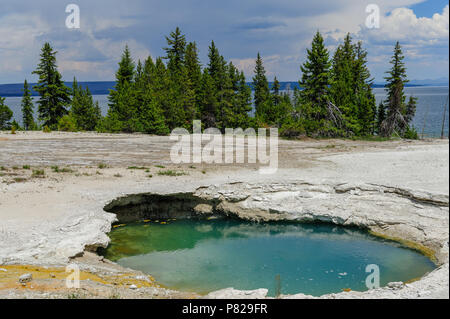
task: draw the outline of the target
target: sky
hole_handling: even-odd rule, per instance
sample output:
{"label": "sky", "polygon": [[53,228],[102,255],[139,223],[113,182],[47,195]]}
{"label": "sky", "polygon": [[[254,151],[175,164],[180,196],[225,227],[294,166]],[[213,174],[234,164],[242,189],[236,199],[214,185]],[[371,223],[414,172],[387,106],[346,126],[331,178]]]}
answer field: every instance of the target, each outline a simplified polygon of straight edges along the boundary
{"label": "sky", "polygon": [[[36,76],[31,74],[39,60],[40,49],[47,40],[58,51],[57,58],[58,67],[66,81],[71,81],[75,75],[79,81],[112,81],[124,46],[128,44],[135,60],[164,55],[165,37],[179,25],[188,41],[196,41],[203,66],[207,63],[208,47],[212,39],[226,60],[231,61],[251,79],[257,53],[262,55],[269,81],[275,76],[282,81],[297,81],[301,76],[299,67],[304,61],[314,33],[318,30],[322,33],[331,56],[348,31],[355,41],[361,40],[368,53],[368,64],[375,82],[383,82],[384,73],[389,67],[389,60],[396,41],[400,41],[404,51],[408,78],[421,80],[426,79],[449,78],[449,1],[435,0],[312,0],[167,0],[163,1],[147,0],[42,0],[38,1],[12,0],[0,0],[0,84],[22,82],[25,78],[30,82],[36,82]],[[80,7],[80,29],[70,29],[66,27],[66,6],[72,3]],[[366,21],[371,12],[367,13],[366,6],[374,3],[379,9],[379,28],[367,28]]]}

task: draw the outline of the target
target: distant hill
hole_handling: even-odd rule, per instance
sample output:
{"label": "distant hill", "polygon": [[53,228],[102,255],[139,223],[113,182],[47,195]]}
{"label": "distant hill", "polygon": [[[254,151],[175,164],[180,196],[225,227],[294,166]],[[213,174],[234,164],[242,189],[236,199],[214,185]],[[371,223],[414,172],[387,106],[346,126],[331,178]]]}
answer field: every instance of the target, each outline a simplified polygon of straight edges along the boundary
{"label": "distant hill", "polygon": [[[87,86],[93,95],[105,95],[109,94],[109,90],[114,88],[115,82],[113,81],[87,81],[85,82],[77,82],[84,88]],[[23,84],[19,83],[17,84],[0,84],[0,97],[13,97],[22,96]],[[406,85],[407,87],[418,86],[448,86],[448,79],[444,78],[433,80],[412,80]],[[296,88],[300,88],[297,81],[288,81],[286,82],[280,82],[280,90],[293,90]],[[372,86],[375,88],[384,87],[384,83],[376,83]],[[68,87],[72,87],[72,82],[64,82]],[[32,95],[37,97],[38,93],[33,90],[32,89]],[[30,89],[37,83],[30,83]],[[251,88],[253,84],[249,82],[248,84]],[[272,87],[272,81],[268,84]]]}
{"label": "distant hill", "polygon": [[[109,90],[114,88],[115,82],[113,81],[89,81],[85,82],[78,82],[84,89],[86,86],[89,87],[90,92],[94,95],[100,95],[109,94]],[[23,92],[23,84],[0,84],[0,96],[5,97],[22,96]],[[72,86],[72,82],[65,82],[66,85],[71,88]],[[33,90],[31,90],[33,96],[37,96],[39,94]],[[37,83],[29,83],[30,89]]]}
{"label": "distant hill", "polygon": [[430,79],[420,80],[412,80],[407,84],[412,85],[431,86],[448,86],[449,84],[449,79],[447,78],[441,77],[443,78],[433,79],[435,80]]}

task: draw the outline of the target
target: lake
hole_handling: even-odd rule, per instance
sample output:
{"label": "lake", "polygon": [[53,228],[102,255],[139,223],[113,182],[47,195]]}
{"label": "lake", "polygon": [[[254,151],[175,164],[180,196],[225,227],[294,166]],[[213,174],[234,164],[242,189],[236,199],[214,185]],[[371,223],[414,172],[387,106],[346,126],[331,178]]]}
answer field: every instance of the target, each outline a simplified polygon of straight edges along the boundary
{"label": "lake", "polygon": [[[423,86],[419,87],[406,87],[405,92],[408,97],[411,95],[418,98],[418,104],[415,118],[413,120],[413,125],[417,130],[420,135],[423,131],[425,136],[432,137],[440,137],[441,132],[444,106],[447,104],[447,108],[446,119],[444,129],[445,136],[448,137],[449,125],[449,116],[447,100],[449,91],[448,87],[440,87]],[[22,114],[20,105],[21,101],[21,97],[6,97],[5,104],[11,108],[14,113],[14,119],[20,123],[22,123]],[[108,109],[108,102],[107,95],[94,95],[94,100],[98,101],[102,111],[102,114],[105,115]],[[376,96],[377,104],[381,101],[385,99],[386,95],[383,88],[374,88],[375,98]],[[35,102],[38,97],[33,97]]]}

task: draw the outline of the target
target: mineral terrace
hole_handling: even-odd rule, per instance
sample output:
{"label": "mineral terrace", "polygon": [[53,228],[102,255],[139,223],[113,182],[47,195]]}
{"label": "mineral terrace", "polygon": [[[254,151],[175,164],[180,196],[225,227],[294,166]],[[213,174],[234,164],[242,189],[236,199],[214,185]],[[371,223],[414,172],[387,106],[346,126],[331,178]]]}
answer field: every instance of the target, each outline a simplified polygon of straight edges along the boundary
{"label": "mineral terrace", "polygon": [[[222,165],[189,164],[175,165],[170,162],[169,154],[172,143],[168,138],[143,135],[114,135],[90,133],[65,133],[19,132],[14,135],[0,132],[0,298],[265,298],[268,290],[239,291],[230,287],[204,296],[167,289],[158,284],[158,279],[131,269],[125,269],[95,254],[97,247],[107,247],[109,240],[107,234],[115,221],[126,221],[155,216],[171,216],[175,207],[186,215],[227,215],[255,221],[286,220],[331,222],[337,225],[362,227],[380,236],[397,240],[427,254],[439,267],[422,278],[409,283],[391,283],[386,287],[363,292],[354,291],[325,295],[319,298],[449,298],[449,140],[397,141],[380,142],[341,140],[323,140],[279,141],[279,169],[275,175],[260,175],[257,166],[248,164]],[[80,290],[65,288],[65,266],[69,264],[76,264],[82,269]],[[157,173],[168,169],[181,173],[177,176],[164,176]],[[300,292],[283,298],[313,298]],[[159,199],[158,207],[151,209],[155,198]]]}

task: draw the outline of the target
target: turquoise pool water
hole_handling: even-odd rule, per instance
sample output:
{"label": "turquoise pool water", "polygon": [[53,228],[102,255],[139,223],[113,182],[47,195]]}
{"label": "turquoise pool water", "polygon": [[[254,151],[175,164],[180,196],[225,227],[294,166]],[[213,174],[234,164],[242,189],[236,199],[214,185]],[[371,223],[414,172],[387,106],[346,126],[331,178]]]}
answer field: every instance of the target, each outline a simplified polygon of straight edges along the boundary
{"label": "turquoise pool water", "polygon": [[421,276],[435,268],[434,264],[427,258],[416,251],[402,247],[395,243],[378,239],[360,230],[344,228],[326,224],[272,223],[260,224],[221,219],[217,220],[176,220],[135,223],[113,229],[110,234],[111,244],[104,253],[105,257],[127,267],[143,271],[154,276],[158,282],[170,288],[201,293],[205,293],[228,287],[243,289],[269,288],[269,295],[273,296],[281,290],[282,294],[304,293],[318,296],[327,293],[340,292],[344,289],[366,291],[365,281],[367,276],[366,265],[377,264],[380,271],[380,284],[384,285],[392,281],[407,281]]}

